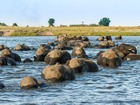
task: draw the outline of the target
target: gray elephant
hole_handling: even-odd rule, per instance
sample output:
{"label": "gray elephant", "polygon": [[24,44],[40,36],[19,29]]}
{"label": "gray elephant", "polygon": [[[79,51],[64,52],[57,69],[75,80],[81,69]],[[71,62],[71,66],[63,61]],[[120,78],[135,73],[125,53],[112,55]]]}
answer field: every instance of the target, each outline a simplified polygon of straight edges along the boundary
{"label": "gray elephant", "polygon": [[122,59],[126,56],[131,53],[136,54],[137,52],[137,50],[135,46],[128,44],[124,44],[124,43],[112,49],[113,51],[117,52],[117,53]]}
{"label": "gray elephant", "polygon": [[27,51],[32,49],[28,46],[24,44],[17,44],[15,48],[13,48],[17,51]]}
{"label": "gray elephant", "polygon": [[87,72],[95,72],[99,71],[99,69],[97,65],[97,64],[90,60],[84,59],[83,59],[88,66],[88,68]]}
{"label": "gray elephant", "polygon": [[122,61],[121,57],[114,51],[112,50],[108,50],[100,54],[98,58],[97,59],[97,64],[104,66],[114,68],[118,68],[116,67],[121,66],[122,62]]}
{"label": "gray elephant", "polygon": [[114,47],[115,46],[115,42],[111,40],[103,40],[105,41],[101,41],[97,44],[99,45],[94,45],[97,46],[99,48],[107,48]]}
{"label": "gray elephant", "polygon": [[104,36],[97,36],[99,37],[95,40],[99,41],[103,41],[104,40]]}
{"label": "gray elephant", "polygon": [[104,40],[112,40],[112,38],[109,34],[107,37],[106,35]]}
{"label": "gray elephant", "polygon": [[74,57],[83,58],[87,58],[88,56],[86,54],[85,50],[81,47],[77,47],[73,48],[72,54]]}
{"label": "gray elephant", "polygon": [[34,61],[44,61],[45,56],[50,52],[51,47],[45,44],[41,44],[37,50],[36,52],[36,56],[34,56]]}
{"label": "gray elephant", "polygon": [[55,49],[64,50],[72,50],[73,48],[67,45],[61,44],[57,44],[59,45],[55,46]]}
{"label": "gray elephant", "polygon": [[121,37],[123,36],[119,35],[114,38],[117,40],[121,40],[123,38]]}
{"label": "gray elephant", "polygon": [[14,53],[9,49],[4,49],[1,54],[1,57],[8,57],[14,59],[16,61],[21,62],[21,58],[18,54]]}
{"label": "gray elephant", "polygon": [[45,56],[44,60],[47,64],[52,65],[56,64],[58,62],[61,64],[65,64],[67,61],[68,60],[72,59],[71,58],[71,56],[67,51],[55,49],[51,51]]}
{"label": "gray elephant", "polygon": [[89,38],[85,36],[83,36],[82,39],[82,41],[89,41]]}
{"label": "gray elephant", "polygon": [[23,89],[29,89],[36,88],[44,86],[44,83],[42,82],[37,81],[36,79],[31,76],[27,76],[23,77],[23,78],[20,83],[20,87]]}
{"label": "gray elephant", "polygon": [[23,61],[23,63],[32,62],[34,62],[29,58],[25,58]]}
{"label": "gray elephant", "polygon": [[70,67],[62,65],[57,63],[57,64],[49,66],[47,66],[43,69],[42,73],[42,77],[49,82],[61,82],[67,80],[74,80],[75,78],[74,72],[73,71]]}
{"label": "gray elephant", "polygon": [[0,45],[0,51],[6,49],[10,49],[8,47],[4,45]]}
{"label": "gray elephant", "polygon": [[0,57],[0,66],[7,65],[16,65],[16,61],[14,59],[7,57]]}
{"label": "gray elephant", "polygon": [[89,69],[88,65],[83,59],[79,58],[74,58],[72,59],[67,61],[66,64],[68,66],[73,69],[74,73],[82,73],[88,71]]}

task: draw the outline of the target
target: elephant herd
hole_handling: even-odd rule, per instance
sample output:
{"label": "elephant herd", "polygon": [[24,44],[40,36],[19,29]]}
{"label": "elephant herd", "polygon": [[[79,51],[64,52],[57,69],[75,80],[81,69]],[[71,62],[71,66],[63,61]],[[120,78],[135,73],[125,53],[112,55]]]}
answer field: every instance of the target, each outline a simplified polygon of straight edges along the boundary
{"label": "elephant herd", "polygon": [[[50,42],[46,44],[41,44],[36,51],[36,53],[34,57],[34,61],[29,58],[27,58],[22,61],[21,61],[21,57],[16,53],[15,53],[6,46],[4,45],[0,45],[1,56],[0,57],[0,66],[7,65],[17,65],[17,62],[21,62],[26,63],[31,62],[44,62],[48,65],[42,70],[41,74],[42,78],[46,80],[48,82],[61,82],[67,80],[73,80],[76,78],[77,74],[81,74],[85,72],[96,72],[99,70],[98,65],[100,65],[106,67],[116,68],[120,66],[123,62],[125,60],[138,60],[140,59],[140,55],[137,54],[137,50],[135,46],[128,44],[123,43],[119,45],[115,45],[115,42],[112,41],[112,37],[110,36],[100,36],[97,38],[98,44],[93,46],[88,38],[89,37],[77,36],[72,37],[65,35],[61,35],[63,36],[59,36],[52,42]],[[35,88],[43,86],[44,83],[37,81],[34,77],[28,76],[24,77],[23,77],[20,83],[20,87],[23,89],[28,89]],[[95,47],[102,48],[110,48],[105,51],[101,51],[93,58],[97,60],[97,64],[95,63],[90,59],[87,58],[89,58],[84,48],[90,48],[94,49]],[[21,45],[19,44],[13,49],[17,51],[21,51],[36,50],[24,44]],[[0,89],[4,88],[5,87],[3,83],[0,83]],[[115,37],[116,40],[120,40],[123,38],[120,36]],[[69,50],[73,50],[72,51],[71,55],[68,51]]]}

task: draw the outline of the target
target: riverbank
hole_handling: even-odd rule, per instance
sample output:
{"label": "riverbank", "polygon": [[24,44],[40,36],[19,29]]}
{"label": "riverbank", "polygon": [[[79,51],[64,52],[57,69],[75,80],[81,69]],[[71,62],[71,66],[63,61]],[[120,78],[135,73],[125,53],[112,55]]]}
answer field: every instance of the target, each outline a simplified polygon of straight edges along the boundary
{"label": "riverbank", "polygon": [[98,27],[100,26],[96,27],[16,27],[4,26],[0,26],[0,36],[50,36],[66,34],[69,35],[76,35],[76,36],[80,35],[95,36],[99,36],[97,35],[102,36],[109,35],[114,36],[118,35],[127,36],[140,36],[140,26],[130,27],[116,27],[118,26],[111,27],[113,26],[107,27]]}

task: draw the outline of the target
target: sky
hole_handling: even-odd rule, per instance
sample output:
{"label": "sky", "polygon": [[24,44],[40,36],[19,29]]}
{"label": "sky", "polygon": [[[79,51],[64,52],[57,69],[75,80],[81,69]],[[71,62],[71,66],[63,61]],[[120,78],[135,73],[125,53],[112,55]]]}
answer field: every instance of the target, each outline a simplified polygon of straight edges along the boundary
{"label": "sky", "polygon": [[140,0],[1,0],[0,3],[0,22],[6,23],[8,25],[13,25],[11,24],[16,23],[20,26],[28,26],[26,25],[33,26],[48,26],[48,21],[51,17],[55,19],[55,26],[63,25],[78,24],[82,24],[82,20],[85,24],[98,24],[101,18],[105,17],[110,18],[111,21],[110,26],[140,26]]}

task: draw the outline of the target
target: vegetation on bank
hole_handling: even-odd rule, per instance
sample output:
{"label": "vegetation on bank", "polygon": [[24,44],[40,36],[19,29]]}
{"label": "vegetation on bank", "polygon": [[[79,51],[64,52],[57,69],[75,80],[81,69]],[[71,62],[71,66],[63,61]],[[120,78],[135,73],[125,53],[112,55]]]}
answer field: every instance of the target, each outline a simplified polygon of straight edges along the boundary
{"label": "vegetation on bank", "polygon": [[114,36],[118,35],[127,36],[140,36],[140,28],[139,26],[133,27],[110,27],[112,26],[108,27],[100,26],[89,27],[83,26],[85,27],[77,27],[79,26],[73,27],[16,27],[4,26],[0,26],[0,35],[3,36],[37,36],[44,35],[42,36],[49,35],[60,35],[64,34],[71,35],[79,35],[96,36],[102,36],[109,35]]}

